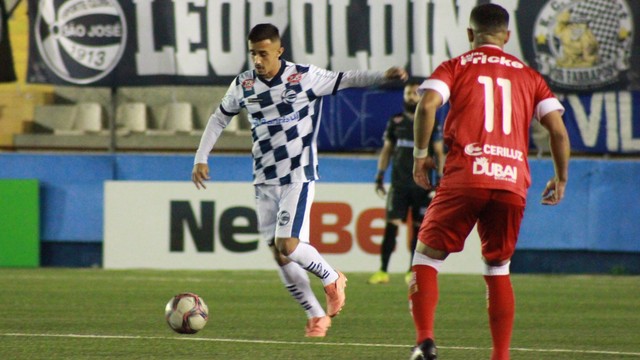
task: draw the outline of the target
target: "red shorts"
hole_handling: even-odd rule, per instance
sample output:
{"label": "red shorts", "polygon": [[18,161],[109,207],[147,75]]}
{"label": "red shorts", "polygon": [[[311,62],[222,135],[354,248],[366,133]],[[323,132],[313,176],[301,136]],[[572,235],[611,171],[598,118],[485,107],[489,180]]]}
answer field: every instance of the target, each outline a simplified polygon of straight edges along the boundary
{"label": "red shorts", "polygon": [[507,260],[512,256],[517,242],[519,231],[525,208],[526,200],[521,196],[509,191],[502,190],[475,188],[465,188],[461,189],[439,189],[432,201],[423,220],[419,232],[418,239],[423,243],[434,249],[445,251],[449,253],[459,252],[463,250],[466,238],[477,222],[481,244],[482,254],[485,260],[489,262]]}

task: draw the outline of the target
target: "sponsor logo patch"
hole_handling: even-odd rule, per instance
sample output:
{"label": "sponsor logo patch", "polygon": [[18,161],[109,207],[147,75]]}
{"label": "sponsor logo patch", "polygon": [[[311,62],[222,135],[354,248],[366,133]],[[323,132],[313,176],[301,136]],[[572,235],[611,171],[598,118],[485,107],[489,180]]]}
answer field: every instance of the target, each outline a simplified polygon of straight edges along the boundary
{"label": "sponsor logo patch", "polygon": [[245,90],[249,90],[253,88],[255,81],[254,79],[247,79],[242,82],[242,86]]}
{"label": "sponsor logo patch", "polygon": [[517,167],[508,165],[504,165],[497,163],[490,163],[486,157],[480,157],[476,158],[473,164],[473,175],[483,175],[487,176],[492,177],[497,180],[502,180],[511,182],[515,183],[517,179]]}
{"label": "sponsor logo patch", "polygon": [[284,102],[291,105],[291,104],[295,103],[295,102],[297,98],[297,94],[295,90],[291,89],[287,89],[282,92],[281,96],[283,101]]}
{"label": "sponsor logo patch", "polygon": [[472,143],[465,146],[464,150],[466,155],[474,157],[484,155],[491,155],[500,157],[505,158],[517,160],[521,162],[525,160],[524,153],[521,151],[506,147],[500,146],[495,145],[485,144],[481,146],[477,143]]}
{"label": "sponsor logo patch", "polygon": [[289,212],[287,211],[281,211],[278,215],[278,223],[280,226],[284,226],[288,224],[290,221],[291,216]]}
{"label": "sponsor logo patch", "polygon": [[287,82],[293,85],[299,84],[303,76],[301,73],[294,73],[287,78]]}

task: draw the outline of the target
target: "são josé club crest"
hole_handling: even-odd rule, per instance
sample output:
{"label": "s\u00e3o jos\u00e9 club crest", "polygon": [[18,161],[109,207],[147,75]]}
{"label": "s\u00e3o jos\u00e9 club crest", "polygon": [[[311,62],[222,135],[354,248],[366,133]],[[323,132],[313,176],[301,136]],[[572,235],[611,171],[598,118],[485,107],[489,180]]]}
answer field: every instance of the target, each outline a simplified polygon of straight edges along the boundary
{"label": "s\u00e3o jos\u00e9 club crest", "polygon": [[568,89],[591,89],[610,85],[620,80],[621,73],[629,69],[629,61],[633,39],[633,17],[629,7],[625,0],[554,0],[547,2],[541,9],[534,24],[533,39],[537,67],[541,74],[545,75],[552,85]]}
{"label": "s\u00e3o jos\u00e9 club crest", "polygon": [[109,74],[118,63],[125,49],[127,34],[126,20],[122,9],[117,0],[40,0],[38,4],[37,14],[34,30],[35,38],[40,55],[50,69],[59,77],[69,82],[77,84],[87,84],[95,82]]}

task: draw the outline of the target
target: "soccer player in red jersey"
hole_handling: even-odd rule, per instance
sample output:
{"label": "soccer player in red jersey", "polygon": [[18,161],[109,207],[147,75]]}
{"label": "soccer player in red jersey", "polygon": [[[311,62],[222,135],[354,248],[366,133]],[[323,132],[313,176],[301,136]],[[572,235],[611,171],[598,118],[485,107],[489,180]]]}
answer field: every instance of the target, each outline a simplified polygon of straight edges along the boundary
{"label": "soccer player in red jersey", "polygon": [[564,109],[540,75],[517,58],[502,50],[510,35],[508,28],[509,16],[505,9],[495,4],[482,4],[472,10],[467,34],[472,46],[472,50],[441,64],[420,87],[422,96],[416,111],[414,126],[415,139],[413,176],[416,183],[425,188],[431,187],[426,171],[433,166],[428,154],[428,145],[437,108],[449,101],[450,109],[444,125],[444,141],[449,150],[445,163],[443,178],[421,226],[413,263],[413,277],[409,289],[410,301],[418,342],[410,359],[437,359],[437,350],[434,341],[434,319],[438,298],[437,272],[448,254],[461,251],[468,235],[477,222],[485,268],[484,277],[487,288],[489,322],[493,343],[491,360],[508,360],[515,309],[509,269],[510,259],[514,251],[525,207],[527,190],[531,183],[527,157],[530,123],[534,117],[550,132],[550,147],[556,176],[548,181],[542,195],[542,204],[557,205],[563,198],[567,181],[570,152],[569,139],[561,116]]}

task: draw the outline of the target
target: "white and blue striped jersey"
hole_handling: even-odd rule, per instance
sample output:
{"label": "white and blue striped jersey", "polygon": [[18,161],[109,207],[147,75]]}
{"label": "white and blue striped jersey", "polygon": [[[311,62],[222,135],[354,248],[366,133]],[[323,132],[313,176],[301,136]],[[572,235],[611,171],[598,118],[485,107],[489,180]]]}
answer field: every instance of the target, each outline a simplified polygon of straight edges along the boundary
{"label": "white and blue striped jersey", "polygon": [[382,83],[384,79],[383,73],[358,71],[334,72],[311,65],[301,65],[281,60],[281,66],[277,75],[269,80],[257,76],[254,70],[245,71],[236,77],[230,86],[219,107],[210,118],[196,154],[195,163],[206,163],[208,155],[222,130],[235,115],[244,107],[248,112],[252,135],[253,175],[254,184],[280,185],[318,180],[318,162],[316,141],[321,118],[322,96],[335,94],[340,89],[356,86],[360,87]]}

